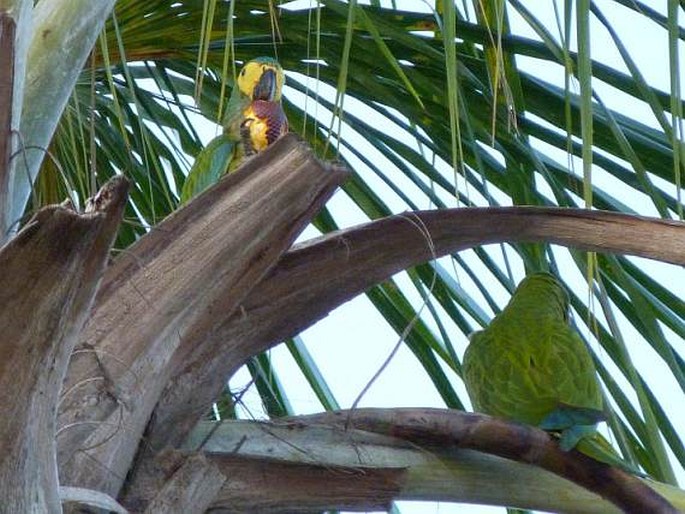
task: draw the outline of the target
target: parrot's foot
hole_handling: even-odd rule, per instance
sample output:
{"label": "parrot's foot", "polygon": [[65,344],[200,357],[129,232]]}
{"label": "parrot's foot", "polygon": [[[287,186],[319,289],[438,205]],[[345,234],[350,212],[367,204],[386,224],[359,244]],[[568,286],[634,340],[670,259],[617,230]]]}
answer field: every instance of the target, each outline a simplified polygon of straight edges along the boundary
{"label": "parrot's foot", "polygon": [[597,429],[595,425],[576,425],[563,430],[561,431],[559,442],[560,449],[564,451],[569,451],[577,446],[579,442],[586,437],[590,437],[595,434]]}

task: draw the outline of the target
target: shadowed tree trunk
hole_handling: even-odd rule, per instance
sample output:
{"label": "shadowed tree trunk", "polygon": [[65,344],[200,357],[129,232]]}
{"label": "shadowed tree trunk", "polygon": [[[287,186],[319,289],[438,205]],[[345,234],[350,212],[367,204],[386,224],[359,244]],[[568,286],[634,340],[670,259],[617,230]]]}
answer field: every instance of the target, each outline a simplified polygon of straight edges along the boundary
{"label": "shadowed tree trunk", "polygon": [[82,334],[65,382],[59,418],[59,459],[63,480],[68,484],[81,484],[116,495],[129,468],[143,431],[168,379],[215,327],[217,320],[234,311],[249,292],[277,261],[345,176],[340,169],[323,167],[294,135],[280,139],[267,153],[260,155],[160,224],[117,260],[105,276],[89,321]]}
{"label": "shadowed tree trunk", "polygon": [[91,211],[81,215],[64,206],[47,207],[38,212],[15,238],[0,250],[0,324],[2,331],[0,338],[0,401],[4,409],[0,420],[0,498],[4,512],[61,512],[55,454],[55,418],[60,388],[72,350],[82,326],[86,319],[126,202],[127,182],[122,179],[109,182],[97,196]]}
{"label": "shadowed tree trunk", "polygon": [[[9,191],[10,167],[10,158],[13,150],[11,134],[14,127],[12,123],[14,106],[14,62],[16,30],[16,20],[3,10],[0,10],[0,198],[7,198]],[[0,209],[0,229],[4,233],[7,229],[6,212]],[[4,241],[4,237],[0,237],[0,241]]]}

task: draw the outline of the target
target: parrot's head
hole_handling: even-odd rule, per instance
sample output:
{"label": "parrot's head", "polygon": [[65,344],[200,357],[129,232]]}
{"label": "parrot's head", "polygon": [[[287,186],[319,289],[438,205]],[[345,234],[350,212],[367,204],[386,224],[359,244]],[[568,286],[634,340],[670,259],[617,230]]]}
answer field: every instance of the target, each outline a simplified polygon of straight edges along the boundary
{"label": "parrot's head", "polygon": [[570,302],[568,293],[562,283],[552,274],[545,272],[539,272],[528,275],[520,282],[511,301],[516,301],[527,304],[534,303],[538,304],[538,309],[557,314],[564,319],[568,319],[569,306]]}
{"label": "parrot's head", "polygon": [[261,100],[273,102],[279,102],[281,99],[282,90],[285,80],[285,76],[282,68],[278,62],[274,59],[269,57],[259,57],[246,63],[243,67],[237,79],[237,84],[242,94],[253,100]]}

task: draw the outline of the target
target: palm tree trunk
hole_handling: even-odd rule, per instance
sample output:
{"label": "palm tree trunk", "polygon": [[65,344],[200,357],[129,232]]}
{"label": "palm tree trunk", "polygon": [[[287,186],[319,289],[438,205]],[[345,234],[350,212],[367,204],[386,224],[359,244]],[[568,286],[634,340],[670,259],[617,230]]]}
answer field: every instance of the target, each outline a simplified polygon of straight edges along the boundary
{"label": "palm tree trunk", "polygon": [[280,139],[266,152],[259,155],[165,220],[118,259],[108,270],[66,377],[59,417],[60,431],[58,435],[60,474],[64,484],[93,488],[116,496],[130,467],[151,414],[168,380],[216,326],[217,319],[237,310],[248,293],[274,265],[346,176],[340,169],[324,167],[293,134]]}
{"label": "palm tree trunk", "polygon": [[0,404],[3,408],[0,424],[0,502],[3,512],[60,513],[61,509],[58,487],[55,435],[55,422],[59,392],[74,344],[87,317],[126,203],[127,181],[120,179],[108,183],[101,192],[103,199],[92,212],[80,215],[68,207],[56,206],[43,208],[13,240],[0,250],[0,324],[2,331],[0,338]]}

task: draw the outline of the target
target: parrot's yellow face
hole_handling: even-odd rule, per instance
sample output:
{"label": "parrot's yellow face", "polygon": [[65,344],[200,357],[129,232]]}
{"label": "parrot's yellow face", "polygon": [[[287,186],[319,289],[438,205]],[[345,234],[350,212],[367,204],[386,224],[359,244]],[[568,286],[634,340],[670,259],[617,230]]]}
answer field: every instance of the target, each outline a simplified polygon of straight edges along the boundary
{"label": "parrot's yellow face", "polygon": [[237,79],[237,83],[239,88],[242,93],[252,100],[261,100],[273,102],[279,102],[281,99],[282,90],[285,80],[285,76],[281,67],[278,62],[270,58],[262,57],[247,62],[243,67]]}

